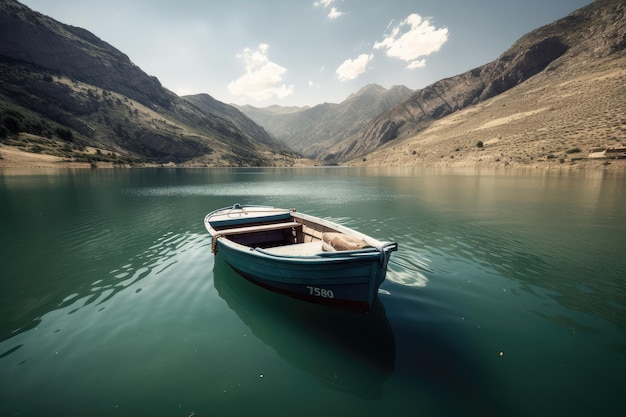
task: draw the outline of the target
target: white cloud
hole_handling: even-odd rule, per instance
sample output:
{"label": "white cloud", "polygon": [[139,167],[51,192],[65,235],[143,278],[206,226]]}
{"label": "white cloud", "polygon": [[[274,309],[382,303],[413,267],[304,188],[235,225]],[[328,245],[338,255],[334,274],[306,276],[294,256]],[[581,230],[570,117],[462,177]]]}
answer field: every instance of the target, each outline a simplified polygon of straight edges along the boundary
{"label": "white cloud", "polygon": [[180,87],[176,89],[175,92],[177,95],[182,97],[183,96],[191,94],[189,88],[184,87]]}
{"label": "white cloud", "polygon": [[409,62],[407,68],[411,69],[425,67],[425,61],[417,58],[430,55],[431,53],[439,51],[442,46],[448,39],[448,28],[435,28],[431,23],[428,18],[424,19],[419,14],[411,14],[404,20],[391,28],[391,32],[380,42],[374,43],[374,49],[386,49],[387,56],[403,60]]}
{"label": "white cloud", "polygon": [[426,64],[425,58],[420,60],[416,60],[409,63],[406,68],[409,69],[413,69],[424,68]]}
{"label": "white cloud", "polygon": [[373,54],[361,54],[355,60],[349,59],[345,60],[336,70],[336,72],[340,81],[346,81],[351,80],[357,78],[361,74],[366,71],[368,63],[374,58]]}
{"label": "white cloud", "polygon": [[336,7],[332,7],[333,3],[334,5],[335,0],[321,0],[313,3],[315,7],[329,8],[330,6],[330,10],[328,14],[328,18],[332,20],[336,19],[344,15],[345,13],[341,11]]}
{"label": "white cloud", "polygon": [[328,18],[332,20],[340,17],[345,14],[337,9],[338,8],[332,7],[328,15]]}
{"label": "white cloud", "polygon": [[266,100],[274,97],[281,99],[293,94],[293,85],[287,86],[283,81],[283,75],[287,70],[283,67],[269,60],[267,54],[269,47],[267,44],[260,44],[256,51],[246,47],[237,57],[243,59],[245,63],[245,74],[239,78],[229,83],[227,87],[229,92],[237,96],[250,98],[259,101]]}
{"label": "white cloud", "polygon": [[322,6],[320,7],[326,8],[332,5],[334,1],[335,0],[321,0],[318,2],[314,2],[314,5],[317,7]]}

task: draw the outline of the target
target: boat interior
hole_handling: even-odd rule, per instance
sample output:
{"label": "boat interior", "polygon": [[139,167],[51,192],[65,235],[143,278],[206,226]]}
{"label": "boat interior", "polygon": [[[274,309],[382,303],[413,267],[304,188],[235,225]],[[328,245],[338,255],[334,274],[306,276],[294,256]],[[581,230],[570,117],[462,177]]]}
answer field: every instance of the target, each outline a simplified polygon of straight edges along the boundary
{"label": "boat interior", "polygon": [[268,253],[279,255],[302,256],[310,256],[324,252],[356,250],[372,247],[363,240],[356,237],[347,235],[327,225],[318,223],[293,215],[289,212],[263,219],[253,217],[245,221],[229,222],[216,222],[212,224],[217,233],[213,237],[213,251],[216,252],[217,238],[225,238],[242,245],[262,249]]}

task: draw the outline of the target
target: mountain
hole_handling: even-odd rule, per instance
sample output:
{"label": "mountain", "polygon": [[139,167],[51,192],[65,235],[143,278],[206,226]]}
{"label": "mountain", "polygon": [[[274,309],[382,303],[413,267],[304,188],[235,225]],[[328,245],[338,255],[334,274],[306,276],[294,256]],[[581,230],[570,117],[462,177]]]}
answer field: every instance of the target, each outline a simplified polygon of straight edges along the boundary
{"label": "mountain", "polygon": [[186,95],[182,98],[191,103],[205,113],[219,117],[231,123],[242,131],[254,137],[257,142],[282,151],[288,152],[289,148],[283,143],[276,140],[267,133],[264,128],[257,124],[250,118],[233,106],[220,102],[207,94]]}
{"label": "mountain", "polygon": [[356,132],[376,117],[388,110],[413,92],[405,86],[393,86],[389,90],[375,84],[369,84],[339,104],[331,103],[324,103],[313,107],[297,108],[282,108],[275,106],[263,109],[245,106],[239,108],[257,123],[263,126],[272,135],[285,143],[292,149],[310,158],[315,158],[322,154],[328,149]]}
{"label": "mountain", "polygon": [[275,141],[261,128],[234,108],[206,97],[202,100],[185,100],[164,88],[156,78],[146,74],[124,54],[86,30],[61,23],[34,11],[14,0],[0,0],[0,141],[9,145],[18,145],[28,150],[75,159],[98,160],[120,163],[147,162],[190,162],[201,165],[223,165],[246,166],[285,164],[297,157],[283,145]]}
{"label": "mountain", "polygon": [[[626,0],[597,0],[566,17],[523,36],[494,61],[412,92],[402,85],[386,89],[372,83],[338,104],[325,103],[312,107],[232,107],[204,94],[180,98],[132,63],[128,57],[88,31],[58,22],[12,0],[0,0],[0,160],[9,145],[30,152],[60,156],[67,160],[129,164],[152,162],[199,166],[266,166],[304,163],[289,147],[324,164],[381,165],[563,166],[591,164],[587,157],[597,148],[619,148],[626,145],[626,119],[624,115],[626,91]],[[623,166],[617,161],[604,161],[603,165]]]}
{"label": "mountain", "polygon": [[[538,160],[566,160],[571,151],[585,152],[606,142],[619,145],[625,141],[626,121],[623,117],[626,92],[626,24],[624,0],[598,0],[564,18],[529,33],[521,38],[497,59],[483,66],[435,83],[415,92],[400,103],[319,157],[326,162],[393,165],[436,164],[456,158],[458,162],[471,157],[472,161],[516,162],[531,164]],[[584,139],[568,133],[574,130],[584,132]],[[487,159],[487,148],[498,152]]]}

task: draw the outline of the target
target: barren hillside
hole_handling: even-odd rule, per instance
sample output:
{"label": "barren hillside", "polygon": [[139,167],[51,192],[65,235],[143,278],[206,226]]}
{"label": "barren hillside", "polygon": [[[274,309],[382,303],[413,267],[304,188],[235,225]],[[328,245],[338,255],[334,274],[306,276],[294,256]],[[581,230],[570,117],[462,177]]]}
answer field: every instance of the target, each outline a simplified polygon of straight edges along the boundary
{"label": "barren hillside", "polygon": [[[329,153],[350,158],[350,164],[385,165],[480,165],[597,164],[585,158],[597,147],[621,147],[626,141],[626,3],[622,0],[599,0],[558,21],[527,34],[495,61],[461,75],[438,82],[416,93],[352,138],[352,143],[346,143]],[[362,151],[378,144],[384,145],[365,157]]]}
{"label": "barren hillside", "polygon": [[586,167],[601,166],[626,167],[626,160],[591,160],[587,158],[595,147],[618,147],[626,145],[626,54],[622,52],[619,59],[613,56],[595,60],[583,70],[573,66],[566,69],[550,70],[503,94],[445,117],[418,134],[388,145],[365,157],[352,160],[351,165],[404,166],[419,165],[430,166],[475,166],[488,167],[511,166],[567,166]]}

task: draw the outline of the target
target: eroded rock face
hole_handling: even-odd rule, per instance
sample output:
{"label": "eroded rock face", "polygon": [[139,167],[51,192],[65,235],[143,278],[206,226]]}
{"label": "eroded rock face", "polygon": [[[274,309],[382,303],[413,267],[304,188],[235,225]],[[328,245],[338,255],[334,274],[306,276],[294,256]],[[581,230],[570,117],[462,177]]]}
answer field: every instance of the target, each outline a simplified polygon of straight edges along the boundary
{"label": "eroded rock face", "polygon": [[[545,69],[552,62],[563,55],[569,48],[559,37],[554,36],[542,40],[510,58],[507,56],[499,58],[495,65],[496,69],[486,68],[485,73],[484,82],[486,87],[480,95],[478,99],[483,100],[493,97],[506,91],[521,83]],[[498,68],[503,68],[499,72]]]}

